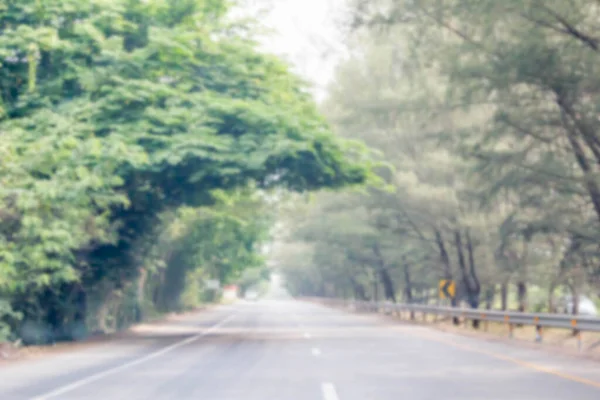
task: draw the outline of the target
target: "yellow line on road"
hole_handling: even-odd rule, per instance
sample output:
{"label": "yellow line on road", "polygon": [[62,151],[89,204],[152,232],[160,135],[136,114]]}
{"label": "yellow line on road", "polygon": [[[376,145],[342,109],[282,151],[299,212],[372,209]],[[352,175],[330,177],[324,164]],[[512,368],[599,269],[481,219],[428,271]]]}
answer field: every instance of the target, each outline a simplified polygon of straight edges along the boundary
{"label": "yellow line on road", "polygon": [[475,348],[467,345],[457,343],[453,341],[429,336],[425,336],[410,334],[412,336],[423,338],[452,346],[464,350],[488,356],[501,360],[510,362],[529,369],[548,374],[590,386],[600,389],[600,382],[573,375],[559,371],[537,364],[515,358],[492,352]]}

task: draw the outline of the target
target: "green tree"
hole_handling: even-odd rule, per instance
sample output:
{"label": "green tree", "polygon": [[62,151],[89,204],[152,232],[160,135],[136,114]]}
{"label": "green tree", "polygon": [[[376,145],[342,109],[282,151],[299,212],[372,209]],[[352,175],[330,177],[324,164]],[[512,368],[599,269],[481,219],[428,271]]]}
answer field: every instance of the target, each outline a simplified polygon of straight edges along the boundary
{"label": "green tree", "polygon": [[[408,253],[414,258],[419,277],[427,277],[432,288],[438,278],[456,278],[461,297],[477,308],[483,294],[489,307],[493,304],[496,287],[500,287],[502,308],[508,307],[508,285],[514,282],[521,311],[531,307],[553,309],[553,293],[559,285],[576,295],[583,290],[597,291],[598,264],[597,237],[597,106],[594,95],[597,84],[597,44],[593,33],[597,27],[597,8],[594,1],[558,2],[524,1],[466,3],[462,1],[367,2],[355,0],[348,43],[350,57],[339,67],[325,112],[339,132],[347,137],[358,138],[381,151],[382,158],[395,168],[380,174],[394,189],[392,193],[377,189],[349,200],[338,198],[335,208],[352,224],[365,226],[366,237],[393,237],[404,250],[390,256],[389,264],[402,271]],[[339,231],[335,243],[317,243],[323,255],[334,249],[362,249],[364,245]],[[548,307],[532,304],[527,292],[530,285],[548,288]],[[377,259],[362,261],[374,269]],[[318,206],[328,200],[318,198]],[[349,265],[347,274],[355,273]],[[407,285],[397,278],[396,284]]]}
{"label": "green tree", "polygon": [[[7,0],[0,9],[0,55],[2,154],[0,165],[3,203],[0,227],[3,254],[0,269],[3,295],[29,320],[59,331],[69,324],[85,325],[91,293],[101,303],[127,290],[145,274],[144,256],[153,248],[149,235],[164,226],[164,217],[183,207],[206,207],[216,203],[215,190],[229,191],[252,186],[259,190],[280,187],[300,191],[359,184],[369,176],[364,163],[356,163],[362,149],[333,137],[303,86],[277,58],[257,52],[251,25],[231,20],[227,1],[215,0],[160,1],[124,0],[79,2],[72,0]],[[232,242],[248,244],[253,234],[238,230],[233,222],[223,218],[210,221],[208,227],[224,234],[223,242],[206,244],[221,246],[221,253]],[[251,261],[248,257],[215,265],[225,277]]]}

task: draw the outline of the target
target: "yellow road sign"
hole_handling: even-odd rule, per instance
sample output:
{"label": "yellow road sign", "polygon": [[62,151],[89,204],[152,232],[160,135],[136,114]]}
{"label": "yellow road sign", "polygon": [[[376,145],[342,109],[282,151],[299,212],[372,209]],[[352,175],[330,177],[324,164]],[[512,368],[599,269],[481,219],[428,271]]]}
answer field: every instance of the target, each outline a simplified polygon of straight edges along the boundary
{"label": "yellow road sign", "polygon": [[445,299],[450,299],[455,297],[456,291],[456,285],[454,281],[452,280],[440,280],[439,283],[439,294],[440,298]]}

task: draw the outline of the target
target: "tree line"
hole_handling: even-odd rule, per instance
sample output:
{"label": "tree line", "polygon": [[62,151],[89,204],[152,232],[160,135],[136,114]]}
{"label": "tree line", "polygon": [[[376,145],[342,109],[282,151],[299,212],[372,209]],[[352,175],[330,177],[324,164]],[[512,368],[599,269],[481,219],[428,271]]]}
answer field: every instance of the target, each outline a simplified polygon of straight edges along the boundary
{"label": "tree line", "polygon": [[321,194],[308,203],[298,200],[289,203],[290,210],[281,213],[282,228],[275,256],[288,275],[290,289],[298,294],[414,302],[433,301],[439,279],[454,279],[458,285],[458,299],[469,306],[536,311],[557,311],[559,297],[588,295],[597,301],[600,288],[600,135],[598,2],[591,0],[436,1],[432,0],[348,0],[349,12],[342,27],[346,34],[347,58],[339,65],[323,111],[341,136],[362,140],[380,154],[379,176],[386,184],[341,194]]}
{"label": "tree line", "polygon": [[268,193],[275,188],[299,192],[361,184],[370,174],[366,164],[359,159],[362,148],[332,135],[301,80],[291,74],[287,65],[276,57],[258,52],[256,22],[230,16],[234,2],[221,0],[6,0],[0,8],[0,341],[20,338],[29,344],[81,338],[94,332],[119,329],[153,315],[193,306],[210,299],[204,285],[209,278],[226,282],[259,279],[262,274],[243,276],[246,270],[265,267],[261,247],[268,238],[274,219]]}

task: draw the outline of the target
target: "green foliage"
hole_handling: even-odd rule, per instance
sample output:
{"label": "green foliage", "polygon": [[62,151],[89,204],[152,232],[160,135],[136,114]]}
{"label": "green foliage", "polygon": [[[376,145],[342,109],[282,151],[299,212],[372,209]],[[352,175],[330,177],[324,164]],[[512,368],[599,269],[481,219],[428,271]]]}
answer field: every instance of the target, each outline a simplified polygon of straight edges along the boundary
{"label": "green foliage", "polygon": [[259,265],[259,266],[252,268],[247,269],[243,271],[239,278],[236,280],[243,295],[245,293],[249,290],[255,290],[260,293],[264,292],[268,289],[269,285],[270,275],[270,269],[263,265]]}
{"label": "green foliage", "polygon": [[11,332],[11,325],[21,320],[22,316],[20,313],[14,311],[9,301],[0,299],[0,343],[9,340],[14,339],[14,332]]}
{"label": "green foliage", "polygon": [[[370,253],[373,242],[385,247],[386,239],[393,237],[399,250],[383,257],[395,276],[394,284],[404,290],[418,281],[434,290],[438,278],[456,278],[461,297],[475,307],[484,293],[488,302],[500,286],[516,285],[520,309],[527,308],[527,286],[547,289],[547,309],[553,309],[553,294],[563,288],[575,295],[586,291],[597,295],[600,282],[598,239],[600,215],[600,132],[598,92],[599,82],[598,2],[591,0],[438,1],[434,0],[396,1],[350,0],[353,15],[349,25],[349,56],[338,68],[325,111],[336,129],[348,138],[360,139],[381,151],[382,157],[396,169],[380,174],[396,190],[392,193],[372,190],[368,195],[317,199],[312,221],[291,219],[292,242],[300,240],[314,265],[299,265],[291,273],[305,283],[303,291],[333,283],[333,290],[320,291],[338,295],[349,287],[348,277],[357,276],[357,266],[365,264],[364,279],[380,269]],[[349,249],[360,255],[361,262],[351,262]]]}
{"label": "green foliage", "polygon": [[[195,267],[226,281],[247,267],[260,264],[254,245],[264,239],[265,225],[221,205],[211,208],[231,195],[233,207],[248,206],[252,212],[263,212],[252,192],[277,186],[299,191],[359,184],[370,177],[360,150],[332,136],[300,82],[279,59],[258,52],[249,26],[228,17],[229,2],[221,0],[91,0],[8,0],[0,8],[0,129],[3,135],[0,162],[0,291],[28,323],[49,331],[47,337],[70,338],[68,325],[103,328],[109,315],[131,322],[144,317],[144,290],[162,285],[162,277],[171,279],[154,305],[162,310],[179,307],[187,275],[193,281]],[[183,223],[186,237],[159,239],[162,229],[169,229]]]}

